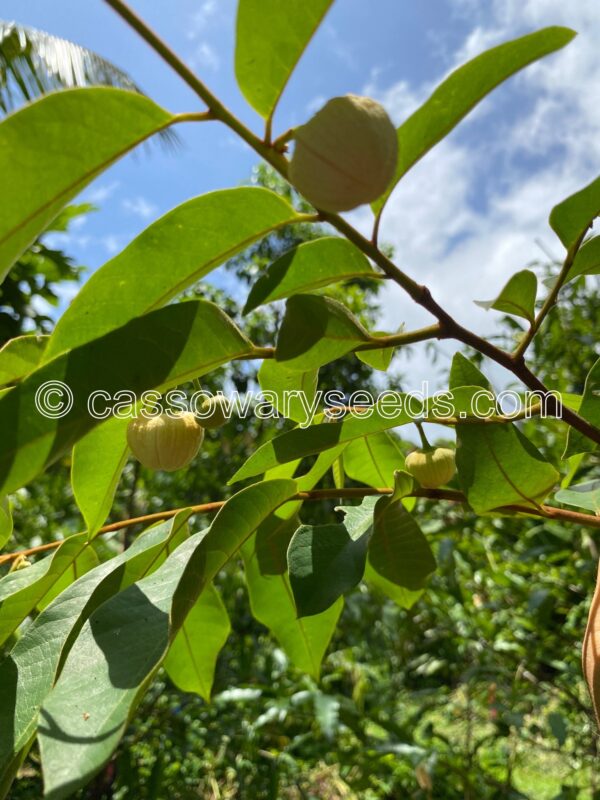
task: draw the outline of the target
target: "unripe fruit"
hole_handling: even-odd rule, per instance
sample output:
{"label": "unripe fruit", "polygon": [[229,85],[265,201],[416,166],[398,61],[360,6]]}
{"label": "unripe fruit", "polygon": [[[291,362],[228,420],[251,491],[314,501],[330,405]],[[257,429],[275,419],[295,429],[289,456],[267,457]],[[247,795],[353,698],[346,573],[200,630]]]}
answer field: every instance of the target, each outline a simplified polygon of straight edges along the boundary
{"label": "unripe fruit", "polygon": [[188,465],[198,452],[204,436],[204,429],[197,423],[193,413],[185,412],[173,415],[165,414],[150,418],[140,417],[129,422],[127,433],[127,441],[135,457],[146,467],[156,470],[175,471]]}
{"label": "unripe fruit", "polygon": [[406,470],[419,482],[422,487],[434,489],[446,484],[456,473],[455,451],[447,448],[417,449],[406,457],[405,464]]}
{"label": "unripe fruit", "polygon": [[366,97],[347,95],[331,99],[315,116],[294,132],[295,147],[289,170],[291,182],[316,208],[331,212],[346,211],[375,200],[385,191],[394,176],[398,152],[397,133],[386,111],[378,102]]}
{"label": "unripe fruit", "polygon": [[202,404],[200,410],[200,416],[203,427],[211,430],[221,427],[229,421],[228,410],[229,412],[229,404],[227,399],[223,395],[219,395],[206,399]]}

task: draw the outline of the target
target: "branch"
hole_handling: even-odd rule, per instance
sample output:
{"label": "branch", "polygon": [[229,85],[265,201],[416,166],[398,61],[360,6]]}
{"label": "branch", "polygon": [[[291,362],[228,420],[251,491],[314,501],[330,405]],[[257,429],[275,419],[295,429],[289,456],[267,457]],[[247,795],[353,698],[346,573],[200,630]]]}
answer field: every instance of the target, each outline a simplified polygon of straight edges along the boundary
{"label": "branch", "polygon": [[[318,218],[328,222],[368,256],[416,302],[436,318],[440,324],[439,338],[451,338],[473,348],[505,368],[517,377],[530,389],[548,394],[548,388],[527,368],[524,361],[501,349],[461,325],[435,301],[427,287],[418,283],[396,266],[373,242],[368,240],[339,215],[321,212]],[[173,69],[204,102],[214,117],[225,124],[236,133],[287,180],[289,163],[281,153],[263,141],[230,112],[164,41],[122,0],[105,0]],[[600,445],[600,430],[555,399],[552,403],[553,409],[550,413],[561,419],[596,443]]]}
{"label": "branch", "polygon": [[[582,525],[600,529],[600,516],[581,513],[542,505],[536,507],[514,504],[493,509],[500,514],[520,514]],[[188,510],[194,514],[203,513],[212,513],[220,510],[228,502],[223,500],[167,510],[119,521],[103,526],[96,535],[112,533],[134,525],[147,525],[172,518],[181,511]],[[289,498],[285,503],[296,501],[319,501],[326,500],[359,499],[369,496],[385,496],[392,495],[394,490],[388,487],[380,488],[356,487],[357,488],[319,489],[299,492]],[[449,489],[417,489],[405,496],[423,499],[443,501],[467,505],[467,499],[461,492]],[[21,556],[35,555],[59,547],[65,540],[63,539],[23,550],[0,556],[0,565],[11,561]]]}
{"label": "branch", "polygon": [[411,331],[394,334],[378,337],[372,337],[371,341],[354,349],[354,352],[391,348],[406,345],[428,340],[435,338],[439,338],[441,331],[441,327],[438,323],[434,325]]}

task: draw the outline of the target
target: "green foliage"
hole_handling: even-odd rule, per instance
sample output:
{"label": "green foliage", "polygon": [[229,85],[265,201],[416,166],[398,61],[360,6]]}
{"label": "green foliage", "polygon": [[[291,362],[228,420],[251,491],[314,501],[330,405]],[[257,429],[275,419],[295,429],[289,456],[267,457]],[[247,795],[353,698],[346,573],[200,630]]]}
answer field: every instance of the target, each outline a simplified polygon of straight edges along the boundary
{"label": "green foliage", "polygon": [[487,310],[492,309],[524,318],[532,324],[535,316],[535,304],[537,292],[537,277],[531,270],[524,270],[516,273],[509,280],[496,299],[491,301],[476,301],[479,305]]}
{"label": "green foliage", "polygon": [[[99,337],[139,316],[161,307],[225,260],[277,227],[293,221],[297,216],[291,207],[281,198],[265,189],[246,187],[212,193],[190,200],[168,213],[141,233],[122,253],[116,256],[93,275],[60,320],[46,350],[46,360]],[[115,295],[115,283],[119,284],[119,292]]]}
{"label": "green foliage", "polygon": [[352,351],[357,347],[369,341],[369,334],[341,303],[330,298],[314,295],[296,295],[287,302],[285,315],[280,328],[277,342],[276,359],[289,369],[303,371],[317,368]]}
{"label": "green foliage", "polygon": [[566,28],[550,27],[500,45],[483,53],[457,69],[436,89],[428,100],[398,128],[399,159],[395,179],[385,195],[374,204],[374,210],[379,211],[396,184],[409,169],[440,141],[490,92],[509,77],[533,62],[563,47],[571,41],[576,33]]}
{"label": "green foliage", "polygon": [[237,81],[246,99],[257,112],[267,119],[271,116],[294,68],[313,34],[331,5],[333,0],[289,0],[283,15],[277,0],[240,0],[237,14],[235,68]]}
{"label": "green foliage", "polygon": [[354,278],[367,278],[376,276],[365,256],[348,241],[333,237],[326,237],[301,244],[286,253],[274,262],[254,284],[244,307],[244,313],[251,311],[260,305]]}
{"label": "green foliage", "polygon": [[[148,99],[124,90],[104,88],[70,90],[49,95],[16,112],[0,123],[0,171],[13,190],[0,196],[0,268],[3,276],[22,253],[39,235],[73,197],[112,163],[153,134],[171,124],[175,119]],[[52,120],[60,120],[63,124],[53,125]],[[44,174],[44,180],[40,184],[39,175]]]}
{"label": "green foliage", "polygon": [[551,226],[567,250],[574,247],[600,213],[600,176],[589,185],[565,200],[553,209],[550,218]]}

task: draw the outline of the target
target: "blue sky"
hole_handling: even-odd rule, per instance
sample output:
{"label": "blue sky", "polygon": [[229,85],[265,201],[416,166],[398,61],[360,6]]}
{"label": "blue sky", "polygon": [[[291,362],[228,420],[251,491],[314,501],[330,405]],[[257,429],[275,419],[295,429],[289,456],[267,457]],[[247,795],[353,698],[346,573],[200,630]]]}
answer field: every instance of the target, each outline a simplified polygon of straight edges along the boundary
{"label": "blue sky", "polygon": [[[428,155],[403,181],[388,207],[382,228],[382,238],[395,246],[398,263],[415,277],[431,286],[437,299],[449,306],[461,321],[483,332],[492,331],[494,314],[481,311],[471,300],[492,298],[512,273],[543,256],[539,244],[559,258],[562,249],[546,223],[552,206],[600,173],[600,94],[598,90],[600,11],[596,0],[485,0],[337,0],[295,73],[276,115],[275,128],[280,132],[303,121],[329,97],[349,92],[377,96],[398,123],[416,108],[450,69],[498,42],[550,24],[570,25],[580,34],[565,50],[528,70],[496,91],[441,145]],[[101,207],[62,244],[83,264],[94,269],[116,253],[155,218],[191,196],[246,181],[257,158],[220,125],[212,124],[179,126],[184,149],[172,155],[155,146],[125,159],[99,178],[82,196]],[[173,112],[199,109],[196,98],[159,58],[99,0],[26,0],[3,0],[1,16],[63,36],[99,52],[129,72],[149,95]],[[245,105],[233,78],[235,0],[173,0],[169,3],[136,0],[131,4],[194,68],[216,94],[249,124],[260,130],[261,120]],[[393,330],[403,321],[410,327],[432,321],[391,288],[384,299],[383,324]],[[360,209],[349,216],[359,227],[369,230],[369,210]]]}

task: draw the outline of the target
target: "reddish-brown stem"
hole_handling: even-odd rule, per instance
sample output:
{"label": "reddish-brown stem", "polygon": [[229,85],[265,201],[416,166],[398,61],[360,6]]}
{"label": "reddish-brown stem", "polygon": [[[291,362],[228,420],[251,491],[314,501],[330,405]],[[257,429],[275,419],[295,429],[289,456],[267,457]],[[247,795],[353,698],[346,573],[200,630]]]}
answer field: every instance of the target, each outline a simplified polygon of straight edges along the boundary
{"label": "reddish-brown stem", "polygon": [[[523,514],[566,522],[572,522],[594,528],[600,528],[600,516],[593,515],[542,505],[535,508],[516,504],[495,509],[497,513],[514,514]],[[328,489],[319,489],[297,493],[286,502],[298,500],[309,501],[352,499],[361,499],[368,496],[389,495],[393,494],[393,489],[387,487],[377,488],[358,487],[356,488]],[[131,526],[142,524],[146,525],[172,518],[185,508],[176,508],[128,519],[105,525],[98,531],[98,535],[115,532]],[[466,504],[466,497],[459,491],[447,489],[418,489],[407,496],[419,498]],[[65,540],[60,540],[0,556],[0,564],[9,562],[20,556],[34,555],[57,548]],[[187,507],[194,514],[216,512],[224,506],[226,501],[215,501]]]}

